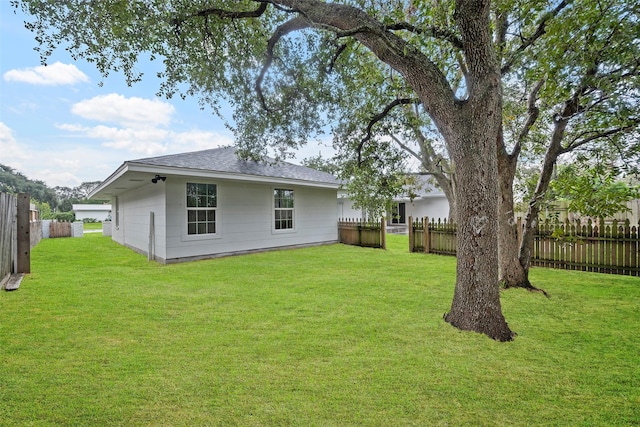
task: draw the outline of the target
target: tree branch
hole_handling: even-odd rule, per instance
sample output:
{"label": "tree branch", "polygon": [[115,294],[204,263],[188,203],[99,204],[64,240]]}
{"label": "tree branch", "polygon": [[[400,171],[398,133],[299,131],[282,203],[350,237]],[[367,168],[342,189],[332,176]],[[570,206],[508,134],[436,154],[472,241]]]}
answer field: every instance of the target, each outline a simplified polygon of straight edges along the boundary
{"label": "tree branch", "polygon": [[210,8],[201,10],[190,16],[203,16],[201,17],[212,15],[218,16],[219,18],[226,19],[240,19],[255,18],[259,17],[266,11],[268,4],[267,2],[261,2],[257,9],[250,11],[231,11],[222,9],[214,8]]}
{"label": "tree branch", "polygon": [[266,11],[269,3],[265,1],[259,1],[259,5],[256,9],[248,11],[235,11],[216,8],[210,8],[199,10],[198,12],[181,17],[174,18],[171,23],[174,27],[174,32],[179,39],[181,32],[180,26],[190,18],[198,17],[202,17],[206,19],[210,16],[216,16],[221,19],[244,19],[257,18],[263,15]]}
{"label": "tree branch", "polygon": [[462,50],[463,46],[462,42],[456,34],[450,31],[441,28],[433,27],[429,27],[425,29],[417,27],[406,22],[402,22],[394,24],[388,25],[387,24],[386,29],[393,31],[403,30],[422,35],[428,36],[448,42],[457,49]]}
{"label": "tree branch", "polygon": [[573,1],[571,0],[563,0],[552,10],[543,15],[538,24],[533,34],[529,38],[524,38],[522,43],[516,50],[502,67],[501,72],[503,75],[509,72],[514,64],[519,54],[535,43],[535,42],[546,33],[546,26],[549,21],[550,20],[555,17]]}
{"label": "tree branch", "polygon": [[534,85],[528,99],[528,115],[527,119],[519,133],[516,143],[510,157],[517,157],[521,150],[523,143],[539,116],[540,111],[536,104],[538,98],[538,94],[546,80],[542,79]]}
{"label": "tree branch", "polygon": [[180,27],[182,23],[191,18],[198,17],[202,17],[206,18],[210,16],[216,16],[222,19],[244,19],[257,18],[263,15],[267,11],[268,2],[260,2],[259,6],[255,10],[245,11],[235,11],[216,8],[210,8],[199,10],[198,12],[178,18],[174,18],[171,22],[175,27],[175,31],[178,35],[180,32]]}
{"label": "tree branch", "polygon": [[[561,153],[562,154],[572,151],[597,139],[606,138],[619,133],[623,133],[637,128],[640,123],[640,118],[636,118],[627,125],[614,128],[603,131],[582,132],[574,138],[572,140],[567,146],[562,148]],[[584,139],[580,138],[584,137]]]}
{"label": "tree branch", "polygon": [[393,101],[386,106],[383,111],[372,118],[367,126],[366,135],[360,142],[357,149],[358,157],[358,164],[362,163],[361,155],[362,149],[367,142],[372,139],[372,132],[373,126],[388,116],[391,111],[397,106],[406,105],[414,103],[419,103],[420,101],[414,98],[398,98]]}
{"label": "tree branch", "polygon": [[374,18],[362,9],[354,6],[317,0],[268,0],[272,3],[277,3],[293,9],[306,17],[314,28],[325,30],[333,33],[338,37],[350,34],[383,62],[402,74],[421,100],[427,113],[432,114],[436,125],[442,125],[445,117],[456,109],[456,99],[449,82],[440,68],[417,48],[391,31],[387,30],[383,23]]}
{"label": "tree branch", "polygon": [[390,137],[404,150],[416,159],[422,162],[422,159],[420,155],[405,144],[398,138],[394,135],[393,134],[389,134]]}
{"label": "tree branch", "polygon": [[339,45],[331,60],[331,61],[327,69],[327,72],[330,73],[332,72],[338,59],[342,53],[346,50],[347,46],[346,44],[341,44],[343,45]]}
{"label": "tree branch", "polygon": [[281,38],[292,32],[310,27],[310,22],[305,18],[301,14],[278,27],[268,42],[265,61],[255,83],[255,87],[261,106],[265,111],[270,112],[270,110],[266,104],[266,101],[262,89],[262,83],[266,74],[274,59],[274,49]]}

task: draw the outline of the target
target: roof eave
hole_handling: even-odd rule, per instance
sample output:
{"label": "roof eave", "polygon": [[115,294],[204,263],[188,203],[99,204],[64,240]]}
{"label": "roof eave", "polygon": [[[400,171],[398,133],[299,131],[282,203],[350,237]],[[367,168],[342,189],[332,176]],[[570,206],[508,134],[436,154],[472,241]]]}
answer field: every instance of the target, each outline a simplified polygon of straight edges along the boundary
{"label": "roof eave", "polygon": [[137,162],[127,161],[120,166],[115,172],[89,194],[89,198],[95,197],[102,193],[128,172],[133,172],[190,177],[195,177],[213,179],[224,179],[240,181],[266,183],[282,185],[294,185],[318,188],[323,188],[339,190],[340,186],[339,182],[334,183],[318,181],[313,181],[281,177],[277,177],[205,170],[180,167],[151,165]]}
{"label": "roof eave", "polygon": [[106,179],[100,184],[90,192],[87,198],[91,199],[102,191],[111,184],[118,178],[126,173],[128,169],[128,162],[125,162],[114,172]]}

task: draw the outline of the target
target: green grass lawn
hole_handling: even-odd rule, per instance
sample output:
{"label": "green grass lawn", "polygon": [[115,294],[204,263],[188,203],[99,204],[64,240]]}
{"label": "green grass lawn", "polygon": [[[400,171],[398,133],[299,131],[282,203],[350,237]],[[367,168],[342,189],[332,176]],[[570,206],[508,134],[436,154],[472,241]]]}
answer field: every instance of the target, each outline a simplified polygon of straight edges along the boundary
{"label": "green grass lawn", "polygon": [[83,225],[83,229],[86,231],[93,230],[102,230],[102,224],[101,222],[89,223],[85,222]]}
{"label": "green grass lawn", "polygon": [[500,344],[474,332],[460,332],[441,320],[453,297],[455,258],[408,253],[406,236],[390,236],[388,251],[336,245],[275,252],[164,266],[153,263],[97,233],[78,239],[45,239],[32,251],[32,274],[24,279],[18,291],[0,293],[0,425],[67,426],[405,426],[477,426],[603,426],[640,424],[640,278],[540,269],[532,270],[533,283],[551,293],[551,299],[519,289],[502,292],[503,312],[518,336],[514,342]]}

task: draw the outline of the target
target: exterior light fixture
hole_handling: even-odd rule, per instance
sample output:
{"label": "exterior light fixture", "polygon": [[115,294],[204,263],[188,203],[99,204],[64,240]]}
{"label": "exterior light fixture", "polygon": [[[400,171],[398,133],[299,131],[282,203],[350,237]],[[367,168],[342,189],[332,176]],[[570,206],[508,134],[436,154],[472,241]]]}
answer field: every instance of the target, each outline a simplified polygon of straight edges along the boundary
{"label": "exterior light fixture", "polygon": [[156,183],[160,180],[164,182],[165,180],[166,182],[166,176],[161,176],[157,174],[156,174],[154,178],[151,179],[151,182],[155,184]]}

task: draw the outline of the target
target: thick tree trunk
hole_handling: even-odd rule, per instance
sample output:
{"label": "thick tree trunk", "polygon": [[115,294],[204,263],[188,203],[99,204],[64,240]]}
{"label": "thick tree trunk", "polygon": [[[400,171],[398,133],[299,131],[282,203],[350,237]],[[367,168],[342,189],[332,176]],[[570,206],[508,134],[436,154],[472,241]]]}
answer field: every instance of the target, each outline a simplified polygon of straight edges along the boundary
{"label": "thick tree trunk", "polygon": [[497,149],[500,189],[499,226],[499,275],[501,283],[505,288],[516,287],[522,287],[532,290],[539,290],[532,286],[528,278],[528,262],[524,265],[519,255],[522,253],[518,233],[523,231],[517,229],[518,225],[515,217],[513,197],[513,184],[518,160],[522,145],[539,116],[539,109],[536,104],[539,92],[545,80],[540,80],[532,89],[528,101],[528,117],[521,130],[511,153],[507,152],[504,140],[503,130],[501,127],[497,141]]}
{"label": "thick tree trunk", "polygon": [[512,340],[513,335],[502,314],[500,301],[498,277],[498,216],[498,194],[497,165],[495,153],[495,139],[486,136],[495,134],[490,125],[482,124],[481,120],[473,120],[467,135],[470,139],[452,141],[451,145],[458,148],[451,153],[458,169],[466,171],[457,176],[458,182],[456,194],[458,234],[457,245],[457,281],[451,309],[445,316],[445,320],[460,329],[480,332],[500,341]]}
{"label": "thick tree trunk", "polygon": [[501,74],[494,47],[489,19],[490,0],[457,0],[454,17],[461,34],[465,59],[468,70],[465,81],[469,96],[464,100],[457,99],[445,75],[431,60],[362,11],[349,6],[308,0],[279,0],[276,2],[302,12],[309,23],[321,23],[323,29],[331,28],[349,32],[355,29],[369,27],[370,31],[357,31],[353,36],[381,60],[402,74],[421,100],[426,111],[444,137],[457,172],[455,190],[458,230],[456,287],[450,311],[445,316],[446,321],[461,329],[479,332],[499,341],[509,341],[514,337],[501,312],[498,276],[498,188],[497,159],[495,145],[502,118]]}
{"label": "thick tree trunk", "polygon": [[554,168],[558,158],[563,152],[562,142],[567,125],[570,117],[578,111],[579,107],[579,93],[576,93],[572,98],[564,103],[562,113],[558,115],[555,121],[550,143],[547,150],[540,175],[536,187],[533,197],[529,204],[528,210],[524,221],[523,234],[519,252],[519,261],[525,270],[527,275],[527,283],[532,252],[534,235],[536,231],[538,218],[540,211],[540,201],[547,191],[551,181]]}
{"label": "thick tree trunk", "polygon": [[451,309],[443,318],[458,329],[480,332],[498,341],[511,341],[514,335],[508,326],[501,310],[498,277],[498,181],[496,146],[502,119],[501,77],[491,39],[488,17],[490,3],[476,0],[457,0],[456,5],[456,20],[463,34],[463,44],[469,66],[470,74],[467,81],[470,98],[456,107],[455,116],[437,124],[447,143],[451,159],[457,170],[456,176],[455,195],[457,205],[456,220],[458,229],[457,248],[457,278]]}
{"label": "thick tree trunk", "polygon": [[499,207],[499,240],[498,244],[499,256],[499,281],[505,288],[514,287],[530,287],[528,276],[528,271],[520,262],[519,256],[520,250],[516,218],[514,213],[513,190],[513,184],[517,163],[518,153],[508,154],[501,140],[502,135],[499,134],[498,145],[498,169],[500,194]]}
{"label": "thick tree trunk", "polygon": [[521,264],[519,260],[519,243],[517,225],[514,213],[513,192],[513,183],[514,175],[512,171],[511,165],[504,165],[505,159],[499,157],[499,179],[500,191],[499,214],[499,281],[505,287],[526,287],[530,285],[527,276],[527,272]]}
{"label": "thick tree trunk", "polygon": [[539,200],[543,197],[547,190],[551,181],[554,167],[561,150],[560,144],[551,143],[546,154],[542,169],[536,188],[534,195],[529,204],[528,210],[524,220],[523,235],[519,253],[519,261],[525,270],[528,278],[534,238],[538,223],[537,223],[540,210],[540,205]]}

